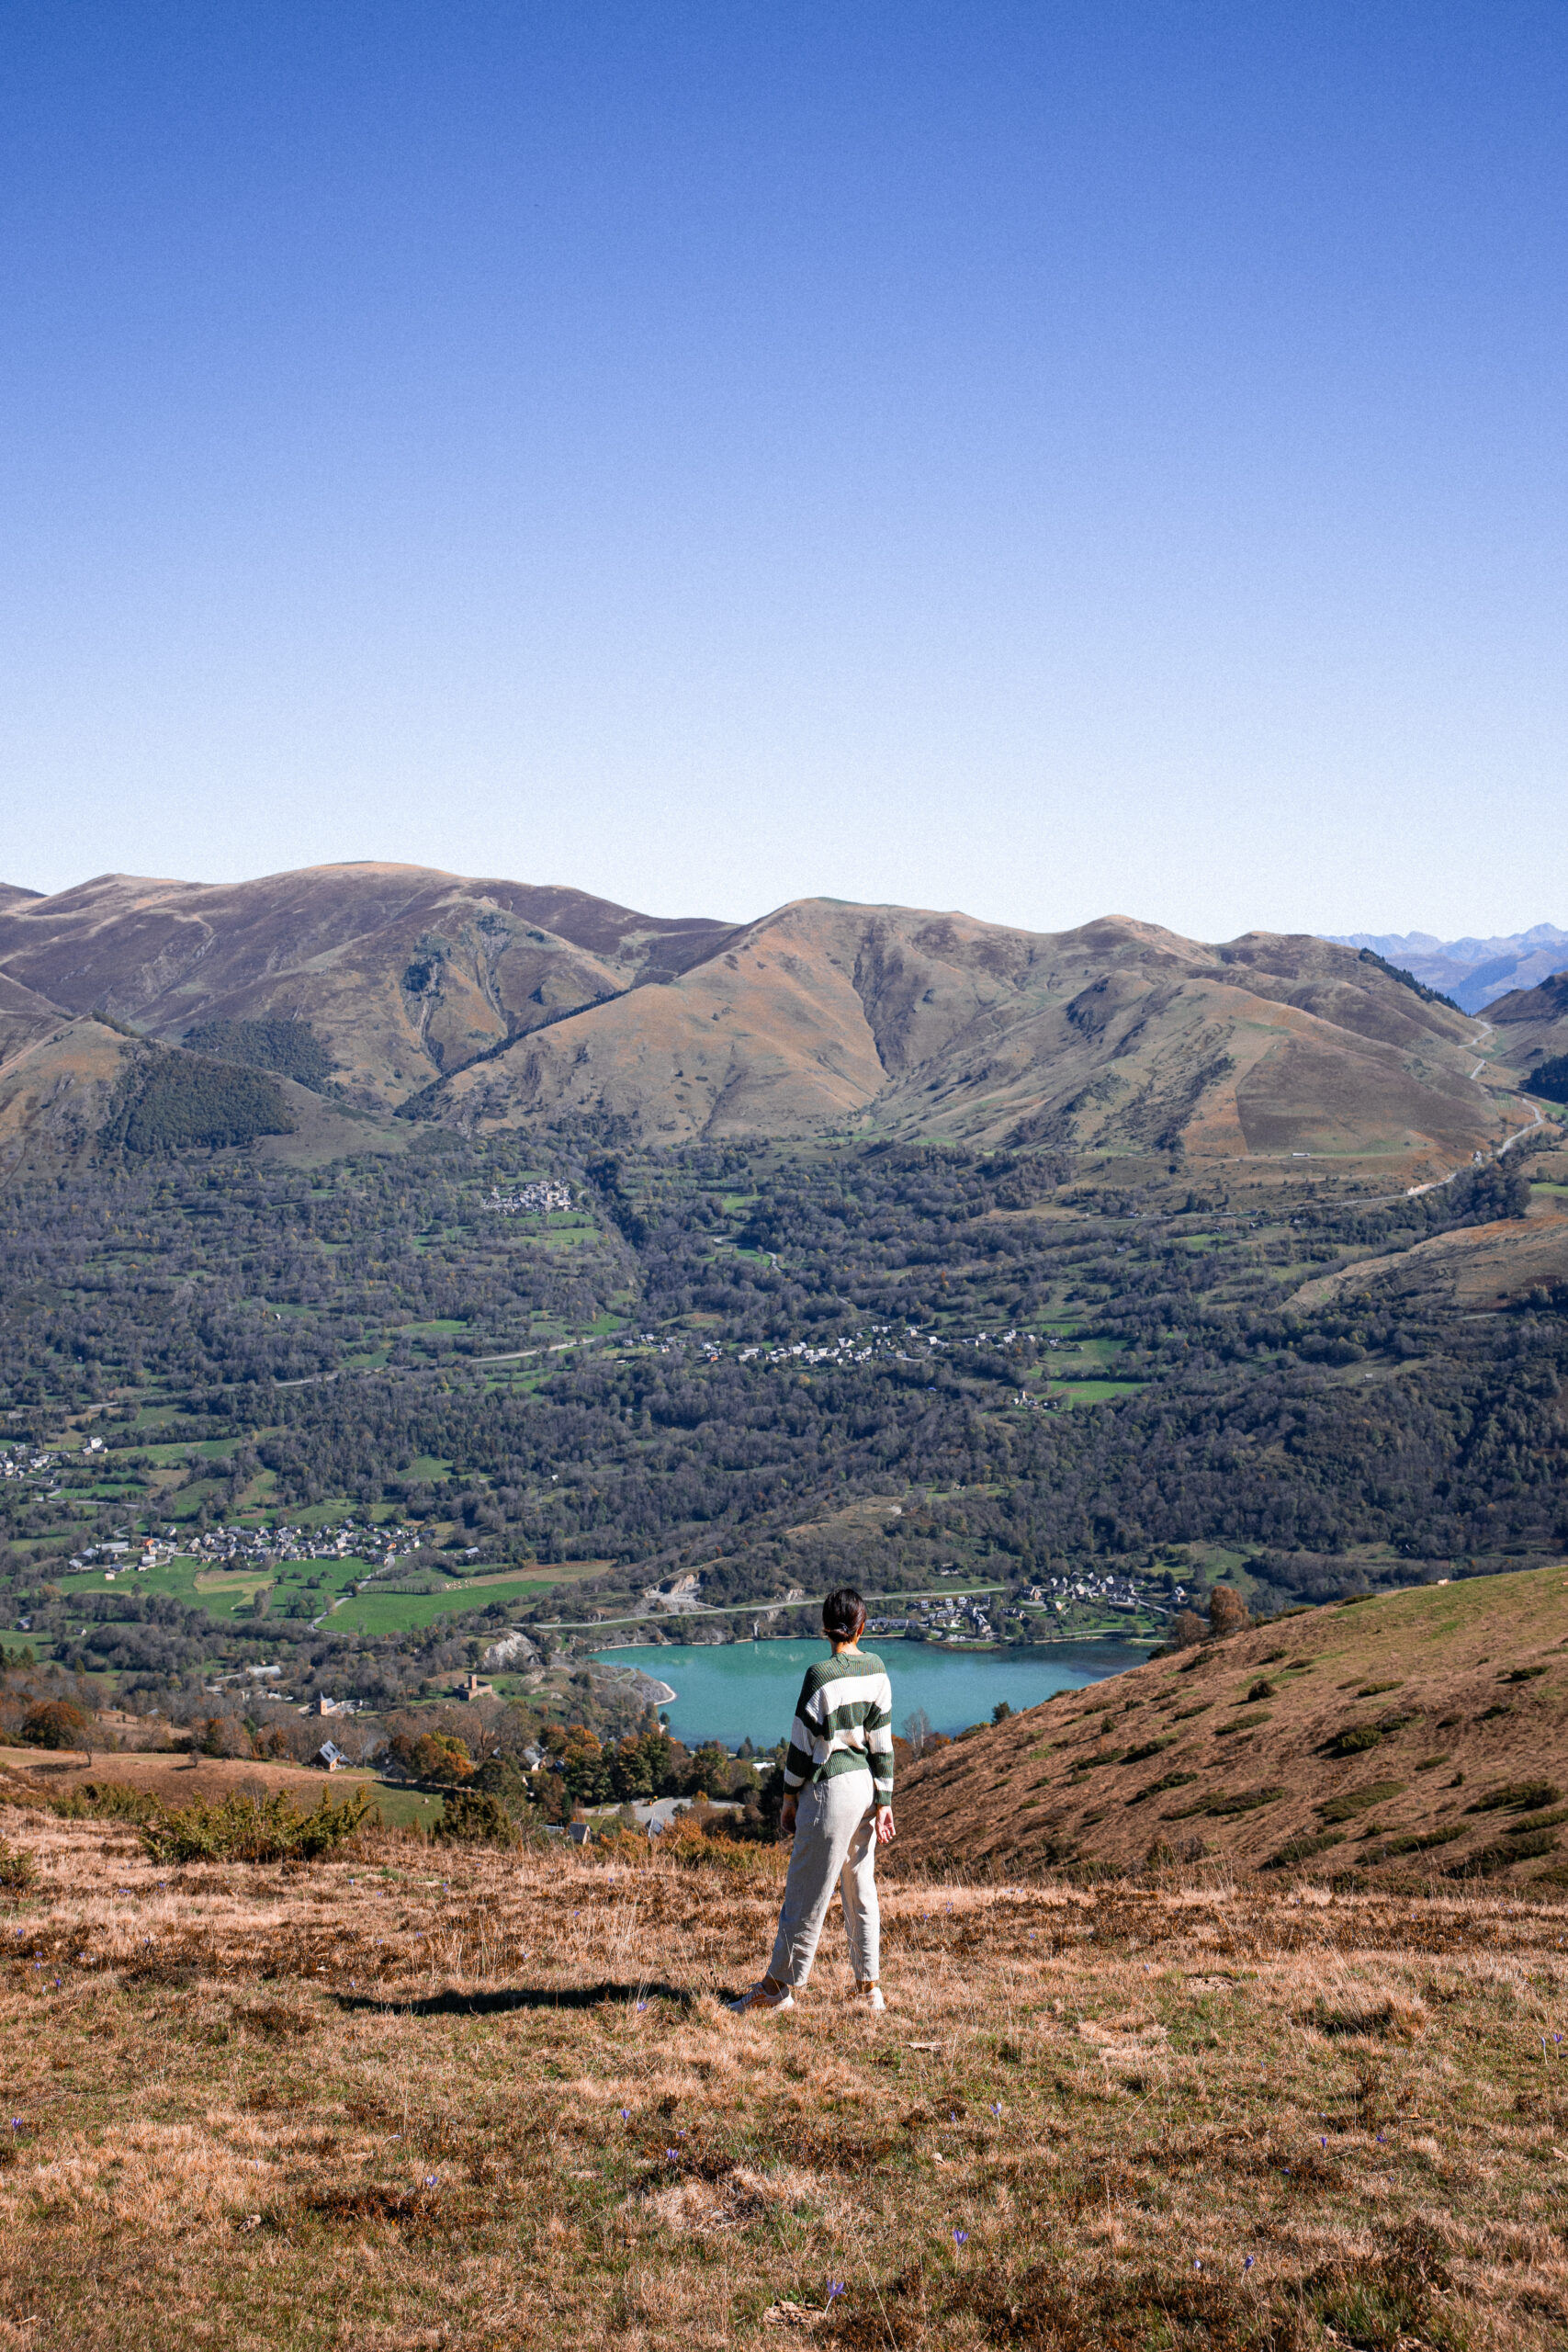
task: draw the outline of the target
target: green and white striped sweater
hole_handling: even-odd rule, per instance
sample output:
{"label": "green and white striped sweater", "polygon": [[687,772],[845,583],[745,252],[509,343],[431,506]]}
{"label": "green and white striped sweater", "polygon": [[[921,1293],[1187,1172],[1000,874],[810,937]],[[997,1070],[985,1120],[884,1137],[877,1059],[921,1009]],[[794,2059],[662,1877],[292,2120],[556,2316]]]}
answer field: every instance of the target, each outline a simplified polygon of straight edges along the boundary
{"label": "green and white striped sweater", "polygon": [[808,1668],[802,1686],[784,1767],[784,1786],[789,1791],[852,1770],[871,1770],[879,1804],[891,1802],[893,1781],[890,1680],[882,1661],[873,1654],[855,1651],[833,1656]]}

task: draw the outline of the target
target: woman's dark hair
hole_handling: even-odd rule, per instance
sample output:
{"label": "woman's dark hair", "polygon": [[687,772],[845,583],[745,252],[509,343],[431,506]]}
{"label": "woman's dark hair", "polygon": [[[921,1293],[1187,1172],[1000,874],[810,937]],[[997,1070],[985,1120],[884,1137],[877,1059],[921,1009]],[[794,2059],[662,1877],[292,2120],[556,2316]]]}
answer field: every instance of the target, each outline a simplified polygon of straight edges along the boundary
{"label": "woman's dark hair", "polygon": [[824,1633],[832,1641],[852,1641],[857,1638],[865,1623],[866,1606],[863,1597],[854,1588],[843,1587],[831,1591],[824,1600],[822,1617]]}

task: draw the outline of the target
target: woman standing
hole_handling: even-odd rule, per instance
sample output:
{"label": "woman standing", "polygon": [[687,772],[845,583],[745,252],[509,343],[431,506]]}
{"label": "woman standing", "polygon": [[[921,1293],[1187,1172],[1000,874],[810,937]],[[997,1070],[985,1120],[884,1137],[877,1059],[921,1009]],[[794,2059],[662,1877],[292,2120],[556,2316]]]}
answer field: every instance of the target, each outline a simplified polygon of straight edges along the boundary
{"label": "woman standing", "polygon": [[890,1681],[881,1659],[857,1646],[867,1611],[860,1593],[843,1587],[827,1596],[822,1626],[832,1656],[808,1668],[802,1686],[784,1772],[785,1793],[780,1819],[780,1835],[795,1841],[775,1944],[766,1975],[732,2007],[737,2011],[793,2008],[795,1992],[806,1985],[835,1886],[840,1889],[858,2002],[875,2012],[886,2008],[880,1986],[879,1912],[874,1879],[875,1848],[896,1835],[892,1811],[893,1760]]}

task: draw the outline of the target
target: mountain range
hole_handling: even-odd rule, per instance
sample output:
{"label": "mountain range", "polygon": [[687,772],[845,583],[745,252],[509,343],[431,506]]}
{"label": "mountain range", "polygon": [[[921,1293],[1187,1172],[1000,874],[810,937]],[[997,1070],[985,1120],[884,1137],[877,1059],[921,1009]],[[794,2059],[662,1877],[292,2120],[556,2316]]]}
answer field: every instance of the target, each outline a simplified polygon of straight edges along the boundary
{"label": "mountain range", "polygon": [[1478,1014],[1507,992],[1528,989],[1568,967],[1568,932],[1543,922],[1517,934],[1442,941],[1428,933],[1340,935],[1339,944],[1371,950],[1405,970],[1435,990],[1447,995],[1465,1012]]}
{"label": "mountain range", "polygon": [[833,1134],[1226,1159],[1250,1156],[1374,1156],[1413,1174],[1437,1171],[1496,1142],[1508,1124],[1512,1075],[1478,1057],[1474,1024],[1370,950],[1311,936],[1254,933],[1214,945],[1117,915],[1055,934],[987,923],[964,914],[804,899],[751,922],[650,917],[576,890],[370,862],[310,868],[227,886],[107,875],[51,897],[0,888],[0,1140],[42,1132],[81,1148],[100,1132],[108,1103],[155,1047],[269,1069],[289,1103],[349,1120],[426,1119],[468,1134],[577,1115],[611,1120],[641,1142]]}

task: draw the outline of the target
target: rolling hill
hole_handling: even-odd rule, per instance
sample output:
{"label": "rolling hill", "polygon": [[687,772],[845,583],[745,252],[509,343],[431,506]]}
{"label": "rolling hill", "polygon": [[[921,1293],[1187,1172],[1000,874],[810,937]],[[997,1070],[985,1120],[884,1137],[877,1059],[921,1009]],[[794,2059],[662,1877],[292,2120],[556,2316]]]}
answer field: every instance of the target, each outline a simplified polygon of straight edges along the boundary
{"label": "rolling hill", "polygon": [[1239,1871],[1303,1864],[1371,1886],[1447,1874],[1562,1884],[1568,1842],[1568,1563],[1555,1568],[1431,1586],[1292,1615],[1151,1663],[1092,1691],[1077,1691],[920,1758],[899,1789],[899,1852],[908,1860],[1016,1874],[1063,1863],[1132,1867],[1151,1853],[1221,1855]]}
{"label": "rolling hill", "polygon": [[1054,935],[985,923],[966,915],[807,899],[746,924],[650,918],[579,892],[371,864],[316,868],[227,887],[106,876],[51,898],[0,897],[0,1025],[12,1021],[18,1050],[51,1036],[62,1067],[28,1098],[42,1119],[85,1080],[76,1062],[115,1050],[71,1025],[101,1012],[156,1041],[261,1067],[372,1114],[399,1111],[473,1135],[572,1116],[610,1117],[644,1143],[821,1136],[1077,1148],[1200,1159],[1370,1157],[1395,1182],[1438,1174],[1496,1143],[1515,1119],[1494,1071],[1477,1058],[1473,1024],[1365,953],[1311,937],[1252,933],[1215,946],[1117,916]]}
{"label": "rolling hill", "polygon": [[1214,947],[1119,917],[1061,934],[1030,934],[951,915],[808,899],[733,933],[723,948],[667,985],[585,1010],[455,1075],[425,1097],[431,1114],[471,1129],[570,1111],[610,1111],[646,1140],[840,1131],[990,1144],[1060,1145],[1223,1159],[1291,1154],[1383,1155],[1434,1170],[1497,1139],[1498,1107],[1472,1077],[1472,1024],[1352,952],[1310,938],[1254,934]]}
{"label": "rolling hill", "polygon": [[367,1109],[390,1109],[437,1074],[504,1040],[645,979],[672,976],[726,935],[723,923],[645,917],[577,891],[468,879],[418,867],[369,863],[315,868],[222,887],[107,875],[51,898],[0,897],[0,971],[71,1014],[106,1011],[164,1043],[176,1046],[199,1023],[304,1022],[323,1043],[344,1092]]}

